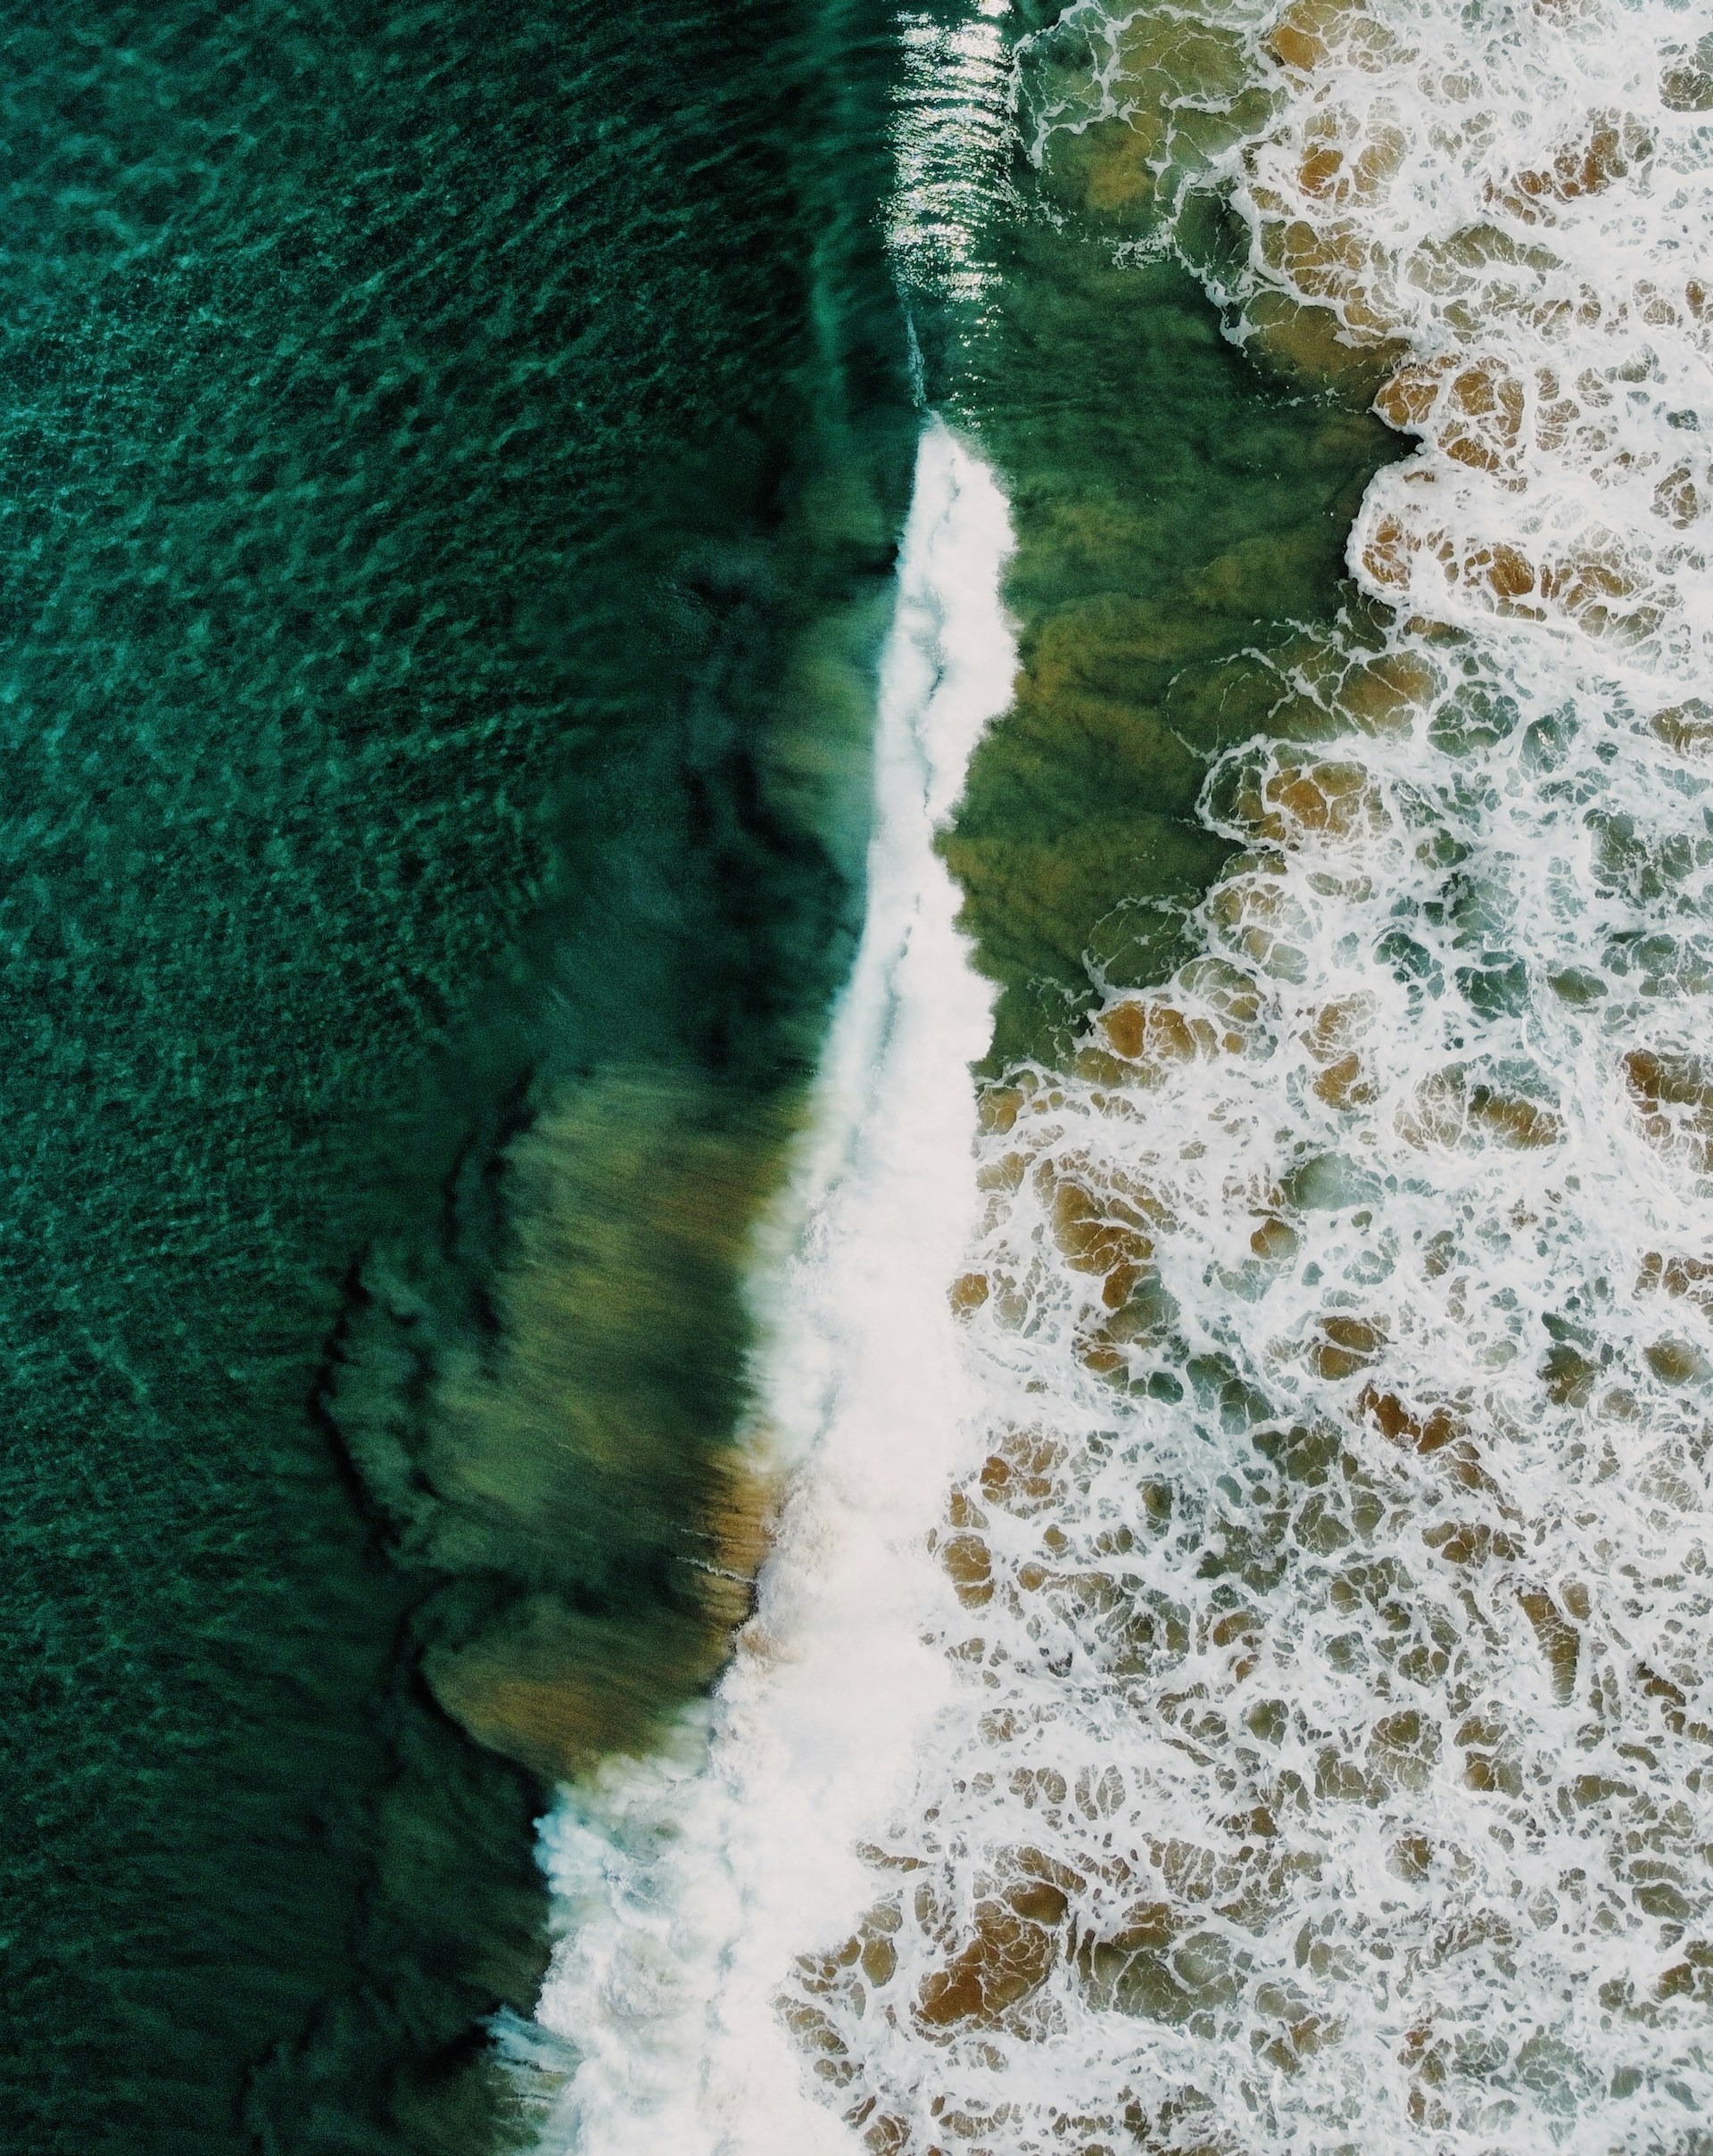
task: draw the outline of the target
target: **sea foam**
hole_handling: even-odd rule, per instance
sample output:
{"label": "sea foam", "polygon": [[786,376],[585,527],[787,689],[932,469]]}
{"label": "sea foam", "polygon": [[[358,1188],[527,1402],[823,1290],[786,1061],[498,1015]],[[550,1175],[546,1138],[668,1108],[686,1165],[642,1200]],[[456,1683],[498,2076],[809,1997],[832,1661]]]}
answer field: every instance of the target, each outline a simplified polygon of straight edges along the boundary
{"label": "sea foam", "polygon": [[987,1095],[979,1157],[989,1207],[955,1290],[969,1338],[967,1417],[988,1433],[940,1511],[937,1549],[960,1605],[939,1635],[953,1687],[923,1730],[914,1791],[873,1844],[864,1918],[799,1963],[794,2006],[840,2109],[869,2150],[1369,2152],[1387,2142],[1467,2155],[1698,2151],[1713,2106],[1710,1495],[1713,1117],[1709,526],[1713,195],[1713,54],[1691,12],[1654,4],[1298,4],[1171,12],[1218,36],[1160,59],[1160,17],[1079,7],[1023,62],[1018,109],[1037,136],[1127,115],[1151,128],[1162,202],[1219,186],[1248,242],[1209,284],[1241,336],[1322,310],[1330,339],[1384,360],[1380,409],[1422,446],[1372,484],[1351,536],[1351,568],[1391,625],[1307,633],[1274,657],[1281,739],[1243,745],[1210,773],[1203,814],[1244,848],[1196,917],[1203,954],[1157,992],[1111,997],[1067,1069],[1029,1070]]}

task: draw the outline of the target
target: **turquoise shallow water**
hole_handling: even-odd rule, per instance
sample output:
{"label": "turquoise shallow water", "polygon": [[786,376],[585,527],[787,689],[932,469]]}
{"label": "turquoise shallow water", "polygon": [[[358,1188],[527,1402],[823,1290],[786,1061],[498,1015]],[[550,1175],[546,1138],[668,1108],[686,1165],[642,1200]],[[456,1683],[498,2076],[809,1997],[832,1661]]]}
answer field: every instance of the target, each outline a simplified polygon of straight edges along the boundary
{"label": "turquoise shallow water", "polygon": [[[4,37],[0,284],[0,951],[8,1049],[0,1069],[5,1672],[5,2140],[32,2151],[475,2149],[496,2115],[471,2030],[501,2000],[526,2007],[540,1963],[541,1896],[528,1843],[541,1785],[453,1727],[418,1673],[434,1597],[514,1592],[503,1548],[484,1543],[474,1590],[446,1555],[398,1564],[399,1515],[361,1482],[339,1422],[336,1334],[370,1251],[428,1251],[467,1327],[504,1329],[484,1289],[511,1235],[495,1150],[543,1096],[641,1063],[765,1101],[807,1068],[854,922],[862,756],[853,723],[816,758],[779,745],[815,624],[839,623],[820,670],[857,678],[898,512],[909,427],[898,329],[865,221],[878,188],[888,44],[856,10],[549,7],[79,4],[15,16]],[[716,1423],[736,1398],[735,1316],[716,1280],[705,1318]]]}

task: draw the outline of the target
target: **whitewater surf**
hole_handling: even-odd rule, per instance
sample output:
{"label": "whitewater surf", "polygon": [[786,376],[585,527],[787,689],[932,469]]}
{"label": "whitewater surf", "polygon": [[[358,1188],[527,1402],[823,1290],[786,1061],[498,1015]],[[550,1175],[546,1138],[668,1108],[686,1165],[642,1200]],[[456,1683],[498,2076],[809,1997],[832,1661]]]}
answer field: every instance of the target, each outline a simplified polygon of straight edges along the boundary
{"label": "whitewater surf", "polygon": [[757,1417],[774,1463],[797,1466],[758,1603],[708,1718],[687,1720],[678,1758],[617,1765],[548,1823],[547,1863],[570,1931],[545,1985],[539,2018],[567,2049],[567,2084],[550,2131],[559,2145],[616,2150],[839,2148],[843,2129],[799,2086],[799,2024],[781,2014],[777,1980],[803,1938],[841,1927],[862,1911],[868,1876],[860,1841],[906,1785],[913,1754],[952,1689],[942,1660],[923,1637],[951,1597],[927,1546],[942,1483],[961,1455],[963,1383],[954,1318],[943,1288],[974,1225],[974,1093],[968,1069],[983,1046],[991,991],[973,973],[955,923],[956,892],[933,849],[977,735],[1009,692],[1013,648],[997,590],[1010,537],[1003,499],[981,462],[939,424],[924,434],[900,566],[897,618],[881,673],[868,921],[851,983],[834,1024],[817,1122],[807,1144],[808,1218],[782,1278],[759,1287],[776,1308]]}

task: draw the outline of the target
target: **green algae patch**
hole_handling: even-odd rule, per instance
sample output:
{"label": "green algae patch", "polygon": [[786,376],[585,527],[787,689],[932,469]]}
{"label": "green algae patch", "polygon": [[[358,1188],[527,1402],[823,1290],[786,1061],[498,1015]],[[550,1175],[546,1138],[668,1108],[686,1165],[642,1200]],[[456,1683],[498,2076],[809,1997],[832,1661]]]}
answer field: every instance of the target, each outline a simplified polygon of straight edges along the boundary
{"label": "green algae patch", "polygon": [[1188,271],[1172,260],[1115,258],[1109,241],[1033,222],[1005,235],[1005,293],[979,337],[963,414],[1005,477],[1018,540],[1005,594],[1021,630],[1015,703],[979,747],[944,855],[964,891],[964,925],[975,939],[978,964],[1001,985],[989,1068],[1063,1056],[1083,1013],[1104,990],[1157,983],[1189,954],[1188,920],[1232,849],[1203,826],[1196,808],[1212,757],[1257,731],[1294,731],[1313,719],[1289,679],[1303,648],[1353,603],[1343,558],[1351,518],[1371,474],[1400,449],[1378,420],[1267,374],[1221,335],[1218,318]]}
{"label": "green algae patch", "polygon": [[447,1281],[377,1260],[348,1325],[332,1409],[367,1489],[385,1511],[401,1560],[443,1582],[422,1619],[424,1673],[435,1698],[472,1736],[550,1781],[575,1778],[608,1753],[646,1750],[667,1713],[709,1681],[723,1662],[765,1546],[765,1483],[735,1439],[745,1400],[743,1285],[756,1219],[778,1186],[795,1121],[791,1097],[753,1103],[690,1072],[648,1070],[603,1072],[543,1108],[502,1154],[497,1194],[509,1227],[504,1255],[481,1296],[457,1307]]}

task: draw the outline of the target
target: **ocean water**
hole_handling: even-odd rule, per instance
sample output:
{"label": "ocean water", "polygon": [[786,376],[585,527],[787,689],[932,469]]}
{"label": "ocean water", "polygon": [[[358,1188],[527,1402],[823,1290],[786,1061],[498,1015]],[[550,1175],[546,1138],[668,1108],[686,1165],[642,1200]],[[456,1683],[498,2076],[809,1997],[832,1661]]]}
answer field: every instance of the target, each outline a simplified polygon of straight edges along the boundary
{"label": "ocean water", "polygon": [[1702,17],[1661,0],[1207,0],[1127,12],[1098,0],[466,12],[77,8],[9,34],[5,360],[9,1008],[10,1624],[7,2127],[26,2148],[655,2152],[714,2156],[1698,2156],[1713,2101],[1708,1566],[1713,1129],[1709,948],[1713,48]]}
{"label": "ocean water", "polygon": [[860,8],[536,5],[74,4],[13,10],[3,29],[0,309],[4,1059],[5,1819],[0,2141],[21,2152],[476,2151],[517,2137],[518,2097],[487,2056],[486,2018],[531,2008],[548,1948],[534,1832],[557,1774],[700,1685],[742,1587],[707,1519],[740,1543],[749,1515],[722,1481],[750,1324],[739,1278],[860,921],[873,659],[884,625],[914,434],[905,334],[876,232],[891,45]]}
{"label": "ocean water", "polygon": [[[651,1762],[609,1764],[566,1801],[544,1844],[567,1927],[540,2007],[567,2080],[546,2135],[556,2149],[1355,2155],[1377,2147],[1694,2156],[1712,2098],[1708,1787],[1708,966],[1709,308],[1713,52],[1695,10],[1618,0],[1477,9],[1414,0],[1026,12],[995,4],[906,17],[890,237],[936,421],[923,439],[883,695],[871,936],[836,1027],[806,1227],[770,1276],[764,1393],[800,1455],[731,1674]],[[891,793],[889,739],[922,760]]]}

